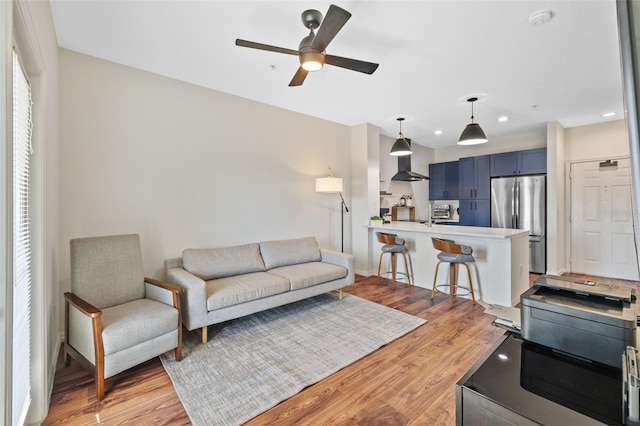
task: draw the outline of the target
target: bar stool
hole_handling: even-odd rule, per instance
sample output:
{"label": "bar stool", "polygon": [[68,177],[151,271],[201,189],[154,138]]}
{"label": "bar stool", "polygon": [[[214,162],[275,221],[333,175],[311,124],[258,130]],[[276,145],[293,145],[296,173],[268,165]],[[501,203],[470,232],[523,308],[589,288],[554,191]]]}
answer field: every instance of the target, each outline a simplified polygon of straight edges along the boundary
{"label": "bar stool", "polygon": [[[472,255],[473,250],[470,246],[458,244],[451,240],[436,238],[432,237],[433,247],[441,252],[436,256],[439,260],[436,267],[431,296],[433,300],[437,287],[449,287],[450,302],[453,306],[453,298],[456,294],[456,289],[460,288],[470,292],[474,306],[476,303],[470,271],[468,263],[476,261]],[[450,264],[449,284],[436,285],[439,265],[444,262]],[[464,287],[457,285],[457,272],[456,265],[461,264],[466,267],[469,281],[469,288]]]}
{"label": "bar stool", "polygon": [[[407,261],[408,248],[406,247],[404,239],[400,238],[395,234],[376,232],[378,241],[382,244],[381,253],[379,258],[378,273],[377,272],[378,282],[381,275],[381,268],[383,255],[387,253],[391,255],[391,268],[393,287],[395,288],[397,274],[404,275],[407,277],[407,281],[409,285],[412,285],[411,278],[413,275],[413,270],[411,260],[411,258]],[[397,272],[397,255],[398,253],[402,254],[404,258],[405,268],[406,273]]]}

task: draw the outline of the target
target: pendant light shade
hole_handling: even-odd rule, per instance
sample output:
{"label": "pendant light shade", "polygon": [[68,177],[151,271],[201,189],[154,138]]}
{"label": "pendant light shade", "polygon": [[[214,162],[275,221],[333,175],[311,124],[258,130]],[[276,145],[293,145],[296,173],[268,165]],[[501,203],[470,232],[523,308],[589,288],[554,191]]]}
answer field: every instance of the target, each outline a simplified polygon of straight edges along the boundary
{"label": "pendant light shade", "polygon": [[485,143],[489,141],[484,132],[478,123],[474,123],[473,106],[473,102],[477,101],[477,98],[473,97],[466,100],[471,103],[472,108],[471,121],[465,128],[461,134],[458,143],[460,145],[473,145]]}
{"label": "pendant light shade", "polygon": [[399,138],[395,142],[391,148],[390,155],[394,156],[398,156],[411,155],[412,153],[410,145],[402,133],[401,124],[404,119],[401,117],[396,119],[400,122],[400,127]]}

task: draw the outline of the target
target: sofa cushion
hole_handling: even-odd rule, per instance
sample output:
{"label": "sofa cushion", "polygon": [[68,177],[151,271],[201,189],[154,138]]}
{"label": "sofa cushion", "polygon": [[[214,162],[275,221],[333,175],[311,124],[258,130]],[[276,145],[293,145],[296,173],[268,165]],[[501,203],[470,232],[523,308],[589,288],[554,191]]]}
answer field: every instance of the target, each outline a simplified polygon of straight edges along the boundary
{"label": "sofa cushion", "polygon": [[272,269],[268,272],[279,275],[289,280],[291,284],[291,290],[300,289],[346,277],[348,273],[347,268],[331,264],[319,262],[310,262],[306,263],[281,267]]}
{"label": "sofa cushion", "polygon": [[207,294],[207,310],[209,311],[282,293],[290,290],[290,284],[289,280],[281,276],[265,272],[256,272],[211,280],[206,282]]}
{"label": "sofa cushion", "polygon": [[247,273],[265,271],[265,266],[260,253],[260,246],[256,243],[222,248],[194,249],[185,249],[182,256],[184,269],[196,276],[204,280],[209,280],[237,275]]}
{"label": "sofa cushion", "polygon": [[305,238],[272,241],[260,242],[260,250],[265,266],[267,270],[278,267],[309,262],[319,262],[321,259],[321,254],[315,237],[303,237]]}

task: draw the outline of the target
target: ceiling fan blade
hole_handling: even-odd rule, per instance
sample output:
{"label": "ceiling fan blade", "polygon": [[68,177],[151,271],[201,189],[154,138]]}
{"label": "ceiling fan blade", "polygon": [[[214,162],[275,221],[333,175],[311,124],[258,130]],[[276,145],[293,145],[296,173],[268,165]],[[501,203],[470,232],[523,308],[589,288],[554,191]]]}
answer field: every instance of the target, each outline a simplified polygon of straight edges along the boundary
{"label": "ceiling fan blade", "polygon": [[236,39],[235,45],[239,46],[274,52],[299,56],[299,52],[296,50],[289,49],[253,42],[240,39]]}
{"label": "ceiling fan blade", "polygon": [[328,64],[368,74],[373,74],[379,65],[379,64],[364,61],[348,58],[331,55],[324,55],[325,64]]}
{"label": "ceiling fan blade", "polygon": [[309,72],[301,67],[299,67],[296,73],[289,84],[290,87],[294,86],[298,86],[302,85],[308,73]]}
{"label": "ceiling fan blade", "polygon": [[324,51],[327,46],[332,40],[352,15],[347,11],[335,5],[331,5],[324,18],[311,45],[312,48],[320,52]]}

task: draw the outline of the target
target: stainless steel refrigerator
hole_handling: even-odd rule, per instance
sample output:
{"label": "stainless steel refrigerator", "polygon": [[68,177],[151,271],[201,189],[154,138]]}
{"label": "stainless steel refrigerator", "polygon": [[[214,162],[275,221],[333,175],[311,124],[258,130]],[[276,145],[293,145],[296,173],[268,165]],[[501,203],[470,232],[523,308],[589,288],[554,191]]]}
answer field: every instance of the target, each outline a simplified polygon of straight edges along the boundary
{"label": "stainless steel refrigerator", "polygon": [[491,179],[491,226],[496,228],[529,229],[530,264],[529,268],[530,272],[541,273],[546,273],[546,176],[542,175],[496,178]]}

